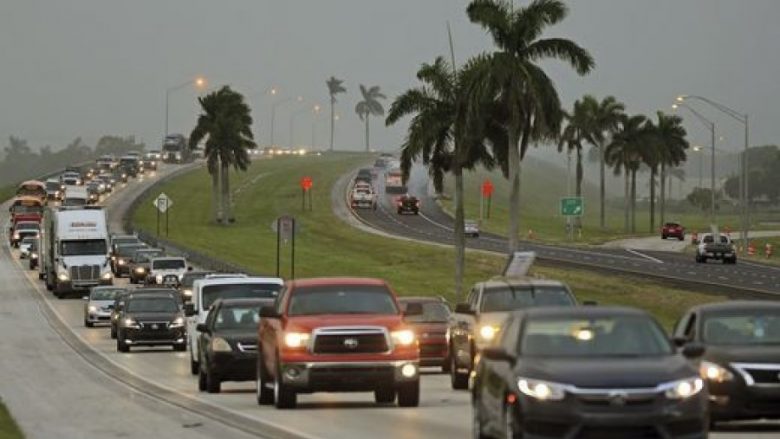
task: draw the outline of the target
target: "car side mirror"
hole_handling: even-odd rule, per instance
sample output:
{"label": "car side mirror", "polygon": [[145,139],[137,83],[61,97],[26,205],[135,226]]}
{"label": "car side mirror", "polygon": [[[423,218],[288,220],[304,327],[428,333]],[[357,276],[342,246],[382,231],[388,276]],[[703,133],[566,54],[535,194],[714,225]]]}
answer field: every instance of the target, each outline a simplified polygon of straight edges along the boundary
{"label": "car side mirror", "polygon": [[590,300],[591,301],[583,301],[583,306],[598,306],[598,303],[599,302]]}
{"label": "car side mirror", "polygon": [[193,271],[193,267],[192,266],[188,266],[187,269],[187,271]]}
{"label": "car side mirror", "polygon": [[466,303],[458,303],[455,307],[455,311],[453,312],[460,314],[465,314],[474,315],[475,313],[470,304]]}
{"label": "car side mirror", "polygon": [[210,332],[206,324],[204,323],[199,323],[198,325],[197,323],[196,330],[199,332],[206,333],[210,333]]}
{"label": "car side mirror", "polygon": [[405,317],[419,316],[423,315],[423,308],[422,304],[418,303],[408,303],[403,313]]}
{"label": "car side mirror", "polygon": [[273,319],[280,318],[281,316],[276,310],[274,306],[263,306],[262,308],[261,306],[259,313],[259,317],[264,318],[269,318]]}
{"label": "car side mirror", "polygon": [[190,317],[194,316],[195,314],[195,309],[194,304],[190,303],[188,303],[184,305],[184,310],[185,316]]}
{"label": "car side mirror", "polygon": [[684,347],[689,342],[688,338],[681,336],[676,336],[671,339],[673,343],[676,347],[680,348]]}
{"label": "car side mirror", "polygon": [[703,356],[706,350],[706,348],[703,344],[699,343],[687,343],[683,348],[682,352],[683,356],[689,359],[694,359],[699,358]]}
{"label": "car side mirror", "polygon": [[485,347],[481,352],[482,357],[490,360],[497,361],[503,361],[512,364],[516,363],[516,357],[508,352],[503,348],[499,347]]}

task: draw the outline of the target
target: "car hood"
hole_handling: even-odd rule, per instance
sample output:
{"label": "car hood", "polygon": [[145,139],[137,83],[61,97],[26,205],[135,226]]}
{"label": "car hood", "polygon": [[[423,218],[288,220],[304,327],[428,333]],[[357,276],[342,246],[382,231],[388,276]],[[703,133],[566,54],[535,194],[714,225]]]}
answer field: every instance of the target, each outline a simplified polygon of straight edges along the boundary
{"label": "car hood", "polygon": [[135,319],[138,323],[147,322],[172,322],[175,318],[179,316],[177,313],[161,313],[157,312],[153,313],[128,313],[127,317]]}
{"label": "car hood", "polygon": [[407,322],[407,324],[413,328],[416,333],[438,333],[445,334],[448,328],[448,323],[444,322],[440,323],[421,323]]}
{"label": "car hood", "polygon": [[212,334],[216,337],[222,338],[232,344],[240,342],[245,345],[250,344],[256,344],[258,340],[257,328],[251,328],[249,329],[223,329],[217,330]]}
{"label": "car hood", "polygon": [[654,388],[660,384],[680,379],[697,376],[698,372],[693,365],[680,356],[671,355],[662,357],[624,358],[619,357],[590,359],[572,358],[545,359],[539,358],[519,359],[515,370],[518,376],[543,380],[585,388]]}
{"label": "car hood", "polygon": [[734,363],[765,363],[780,364],[780,345],[748,346],[716,346],[708,345],[703,359],[721,364]]}
{"label": "car hood", "polygon": [[401,315],[350,314],[329,314],[327,315],[305,316],[295,316],[287,318],[287,322],[286,329],[304,332],[309,332],[315,329],[325,327],[347,327],[351,326],[362,327],[374,326],[388,328],[392,330],[404,325]]}

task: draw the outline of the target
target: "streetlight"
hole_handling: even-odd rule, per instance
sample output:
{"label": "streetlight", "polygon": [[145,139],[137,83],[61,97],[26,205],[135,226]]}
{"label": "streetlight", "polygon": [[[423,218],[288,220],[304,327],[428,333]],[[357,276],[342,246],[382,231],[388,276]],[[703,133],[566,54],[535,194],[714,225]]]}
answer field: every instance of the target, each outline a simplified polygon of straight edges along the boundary
{"label": "streetlight", "polygon": [[[274,138],[275,124],[275,116],[277,107],[292,101],[295,100],[291,97],[274,102],[271,107],[271,117],[270,140],[270,146],[273,147],[275,146]],[[272,96],[277,94],[277,89],[272,88],[271,92]],[[303,97],[299,96],[295,99],[299,102],[303,101]]]}
{"label": "streetlight", "polygon": [[[703,162],[704,164],[703,154],[699,154],[699,182],[698,187],[703,187]],[[705,148],[702,146],[697,145],[692,147],[693,152],[700,152]]]}
{"label": "streetlight", "polygon": [[200,76],[197,77],[180,84],[170,87],[166,89],[165,110],[165,137],[167,137],[169,133],[169,101],[171,93],[177,90],[179,90],[194,84],[197,88],[201,90],[206,87],[207,81],[204,77]]}
{"label": "streetlight", "polygon": [[715,123],[706,118],[697,111],[678,99],[678,102],[672,105],[672,108],[676,110],[682,107],[686,109],[696,116],[700,121],[710,129],[711,135],[711,197],[710,220],[712,225],[716,225],[715,218],[715,203],[716,199],[715,194]]}
{"label": "streetlight", "polygon": [[742,212],[742,241],[746,247],[749,245],[749,230],[750,226],[749,221],[750,210],[748,200],[749,191],[748,166],[749,158],[748,154],[749,144],[749,117],[747,113],[741,113],[725,105],[702,96],[694,95],[678,95],[676,101],[680,103],[690,100],[700,101],[709,105],[726,114],[744,125],[744,157],[742,160],[742,174],[740,192],[740,201]]}
{"label": "streetlight", "polygon": [[[314,130],[315,129],[314,125],[316,121],[316,117],[321,109],[320,105],[316,104],[309,108],[303,108],[296,111],[292,113],[290,118],[289,135],[290,146],[293,147],[295,146],[294,137],[294,127],[296,118],[302,114],[307,113],[310,109],[312,116],[312,139],[315,137]],[[312,140],[312,144],[314,144],[314,140]]]}
{"label": "streetlight", "polygon": [[316,126],[317,120],[321,110],[321,106],[319,104],[315,104],[313,108],[312,117],[312,121],[311,144],[311,148],[312,150],[316,149]]}

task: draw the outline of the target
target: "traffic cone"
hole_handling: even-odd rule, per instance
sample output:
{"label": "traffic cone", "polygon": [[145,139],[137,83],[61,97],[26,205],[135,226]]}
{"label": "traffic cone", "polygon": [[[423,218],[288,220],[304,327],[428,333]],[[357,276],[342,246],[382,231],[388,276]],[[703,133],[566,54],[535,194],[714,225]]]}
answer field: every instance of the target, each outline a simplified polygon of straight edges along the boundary
{"label": "traffic cone", "polygon": [[765,253],[767,258],[771,258],[773,252],[773,248],[772,244],[768,243],[766,243],[765,248]]}
{"label": "traffic cone", "polygon": [[752,243],[750,243],[748,247],[748,255],[751,256],[755,256],[755,250],[756,252],[755,245]]}

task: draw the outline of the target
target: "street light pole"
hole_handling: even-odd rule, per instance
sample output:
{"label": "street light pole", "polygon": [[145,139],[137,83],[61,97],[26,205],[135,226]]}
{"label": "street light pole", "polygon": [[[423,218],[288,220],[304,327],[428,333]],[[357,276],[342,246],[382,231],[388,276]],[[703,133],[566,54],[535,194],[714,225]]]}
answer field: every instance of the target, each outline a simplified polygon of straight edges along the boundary
{"label": "street light pole", "polygon": [[710,129],[711,137],[711,196],[710,217],[711,225],[716,225],[715,206],[716,197],[715,192],[715,124],[691,107],[683,102],[678,100],[678,103],[671,106],[674,110],[683,107],[693,114],[705,125]]}
{"label": "street light pole", "polygon": [[182,89],[194,83],[198,88],[203,88],[206,84],[206,80],[202,77],[197,77],[183,83],[170,87],[166,88],[165,105],[165,122],[164,137],[167,137],[169,133],[169,102],[171,93],[177,90]]}

